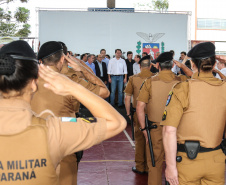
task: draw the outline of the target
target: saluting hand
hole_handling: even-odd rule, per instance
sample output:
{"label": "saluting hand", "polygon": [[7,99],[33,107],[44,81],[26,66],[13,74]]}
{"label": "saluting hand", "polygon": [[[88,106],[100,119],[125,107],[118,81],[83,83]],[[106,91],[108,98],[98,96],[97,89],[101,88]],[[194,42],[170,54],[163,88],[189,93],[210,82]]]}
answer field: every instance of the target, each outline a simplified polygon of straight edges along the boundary
{"label": "saluting hand", "polygon": [[182,65],[178,60],[177,62],[177,60],[173,60],[173,61],[177,67],[178,66],[180,69]]}
{"label": "saluting hand", "polygon": [[54,71],[47,66],[47,67],[42,64],[40,64],[39,69],[39,76],[47,82],[44,85],[44,87],[51,90],[56,94],[64,96],[69,95],[70,95],[70,87],[76,84],[76,83],[72,81],[64,75],[61,74]]}
{"label": "saluting hand", "polygon": [[224,63],[226,62],[226,56],[222,55],[216,55],[216,59],[221,62]]}
{"label": "saluting hand", "polygon": [[81,67],[81,63],[80,65],[79,61],[76,61],[79,59],[76,59],[73,57],[69,55],[70,56],[65,56],[65,58],[68,62],[68,65],[73,68],[74,71],[79,71],[77,72],[82,71]]}

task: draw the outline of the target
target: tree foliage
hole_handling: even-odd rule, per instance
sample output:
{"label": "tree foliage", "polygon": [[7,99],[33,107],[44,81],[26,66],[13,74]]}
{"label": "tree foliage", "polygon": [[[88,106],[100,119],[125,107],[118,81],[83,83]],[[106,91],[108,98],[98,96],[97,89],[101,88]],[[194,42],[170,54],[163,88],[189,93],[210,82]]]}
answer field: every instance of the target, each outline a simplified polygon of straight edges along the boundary
{"label": "tree foliage", "polygon": [[155,10],[159,10],[161,12],[167,11],[169,6],[169,4],[168,0],[152,0],[150,5],[150,3],[138,3],[134,5],[137,9],[137,7],[143,10],[148,9],[149,9],[149,10],[153,8]]}
{"label": "tree foliage", "polygon": [[[13,13],[10,11],[5,10],[2,8],[0,8],[0,36],[11,36],[22,37],[26,37],[31,33],[30,29],[30,25],[28,24],[27,23],[29,19],[30,11],[27,9],[23,7],[18,7],[15,13]],[[14,0],[0,0],[0,4],[4,3],[8,3]],[[27,0],[19,0],[22,2],[27,2]]]}
{"label": "tree foliage", "polygon": [[[0,0],[0,5],[7,3],[9,3],[15,0]],[[24,3],[28,1],[29,0],[20,0],[20,2]]]}
{"label": "tree foliage", "polygon": [[16,21],[20,22],[21,23],[25,23],[29,20],[29,16],[30,12],[29,10],[23,7],[19,7],[18,9],[17,7],[17,10],[14,16],[15,19],[16,17]]}
{"label": "tree foliage", "polygon": [[154,9],[157,10],[159,10],[161,12],[167,11],[169,6],[169,4],[168,0],[153,0]]}

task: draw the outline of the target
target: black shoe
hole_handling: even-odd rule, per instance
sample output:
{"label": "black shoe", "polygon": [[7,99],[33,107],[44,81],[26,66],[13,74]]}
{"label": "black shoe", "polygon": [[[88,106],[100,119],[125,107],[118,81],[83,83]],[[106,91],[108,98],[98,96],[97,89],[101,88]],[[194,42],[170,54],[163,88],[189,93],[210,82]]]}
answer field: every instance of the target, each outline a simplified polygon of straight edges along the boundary
{"label": "black shoe", "polygon": [[139,174],[144,174],[144,172],[139,171],[135,168],[137,167],[132,167],[132,171]]}

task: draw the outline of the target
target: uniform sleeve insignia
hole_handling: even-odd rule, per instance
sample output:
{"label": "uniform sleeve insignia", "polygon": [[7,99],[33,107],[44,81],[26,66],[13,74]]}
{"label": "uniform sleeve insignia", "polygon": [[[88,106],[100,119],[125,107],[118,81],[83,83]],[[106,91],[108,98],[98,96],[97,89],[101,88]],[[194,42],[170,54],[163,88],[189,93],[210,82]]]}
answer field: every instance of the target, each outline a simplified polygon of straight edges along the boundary
{"label": "uniform sleeve insignia", "polygon": [[87,118],[81,118],[82,120],[88,123],[93,123],[97,122],[97,119],[94,117],[91,117]]}
{"label": "uniform sleeve insignia", "polygon": [[167,115],[167,111],[165,110],[162,117],[162,121],[164,121],[165,120]]}
{"label": "uniform sleeve insignia", "polygon": [[77,122],[77,118],[71,117],[62,117],[61,120],[63,122]]}
{"label": "uniform sleeve insignia", "polygon": [[173,95],[173,92],[171,90],[170,92],[167,99],[166,105],[167,107],[169,103],[170,103],[172,95]]}

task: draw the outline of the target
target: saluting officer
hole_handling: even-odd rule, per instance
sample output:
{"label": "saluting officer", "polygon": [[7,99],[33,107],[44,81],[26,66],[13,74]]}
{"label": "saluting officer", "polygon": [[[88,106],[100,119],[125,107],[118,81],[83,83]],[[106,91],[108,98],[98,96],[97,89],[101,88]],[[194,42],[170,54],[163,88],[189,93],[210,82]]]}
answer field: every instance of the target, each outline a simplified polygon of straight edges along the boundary
{"label": "saluting officer", "polygon": [[[59,181],[55,169],[62,159],[66,156],[90,147],[121,132],[126,126],[126,120],[105,101],[92,93],[77,83],[70,80],[66,77],[43,65],[38,68],[38,64],[33,51],[29,45],[24,41],[14,41],[4,46],[0,52],[0,91],[1,95],[0,100],[0,154],[1,158],[0,163],[1,172],[0,181],[1,184],[24,185],[59,185]],[[90,110],[93,115],[100,118],[91,118],[86,120],[80,118],[60,117],[50,116],[46,119],[37,118],[31,109],[30,104],[33,95],[37,90],[37,85],[38,71],[41,78],[45,80],[44,86],[61,96],[65,96],[72,95],[85,106]]]}
{"label": "saluting officer", "polygon": [[[63,54],[63,49],[62,45],[58,42],[54,41],[50,41],[43,44],[40,49],[38,54],[38,58],[40,62],[57,72],[60,73],[66,60],[72,68],[78,71],[82,71],[87,80],[84,79],[77,76],[75,72],[70,75],[66,75],[72,80],[83,86],[89,90],[100,96],[104,97],[108,96],[109,92],[107,88],[99,78],[98,78],[77,62],[74,61]],[[38,114],[43,118],[45,118],[51,114],[45,111],[47,109],[51,111],[55,116],[68,117],[75,117],[75,113],[78,113],[80,103],[76,98],[70,95],[68,96],[63,96],[57,95],[53,92],[43,86],[44,82],[45,83],[43,79],[39,79],[38,91],[34,96],[31,103],[32,110]],[[60,166],[60,173],[59,175],[61,184],[76,185],[77,183],[77,156],[73,154],[66,157],[61,161]],[[93,83],[89,82],[92,81]]]}
{"label": "saluting officer", "polygon": [[[141,72],[137,74],[130,77],[128,83],[124,92],[126,93],[125,100],[125,105],[127,114],[131,120],[130,107],[131,97],[133,97],[133,103],[132,105],[135,110],[137,102],[136,100],[139,94],[140,89],[143,82],[146,78],[153,76],[153,74],[150,70],[150,57],[149,55],[144,57],[139,61],[140,69],[141,67]],[[132,171],[136,173],[142,174],[149,171],[148,170],[146,159],[146,143],[145,138],[143,134],[139,129],[140,125],[139,125],[136,112],[134,114],[134,119],[133,119],[135,123],[134,125],[135,139],[135,160],[136,166],[132,167]]]}
{"label": "saluting officer", "polygon": [[[165,52],[160,54],[156,61],[156,67],[161,71],[154,76],[147,78],[141,88],[139,95],[137,99],[137,109],[136,107],[139,122],[142,130],[143,129],[145,128],[145,107],[147,103],[147,108],[148,118],[149,122],[157,125],[157,128],[150,131],[151,135],[156,166],[154,168],[151,163],[150,150],[148,144],[146,146],[148,169],[149,167],[148,180],[148,185],[162,185],[162,166],[164,158],[164,152],[162,140],[162,128],[160,125],[161,119],[162,121],[162,116],[167,99],[167,95],[172,88],[174,84],[180,81],[186,80],[188,78],[183,75],[177,76],[170,70],[173,66],[173,54],[170,52]],[[174,62],[179,66],[190,76],[192,75],[192,71],[184,65],[176,61]],[[147,133],[144,129],[143,133],[147,141]]]}
{"label": "saluting officer", "polygon": [[[226,84],[224,80],[219,80],[212,75],[212,70],[215,64],[215,46],[210,42],[206,42],[195,45],[188,53],[188,56],[191,57],[192,66],[197,72],[193,75],[191,80],[177,84],[173,89],[165,110],[166,113],[161,124],[163,127],[163,140],[166,157],[166,179],[172,184],[189,185],[200,184],[217,185],[224,185],[225,173],[225,156],[220,148],[226,121]],[[178,163],[176,162],[176,155]]]}

